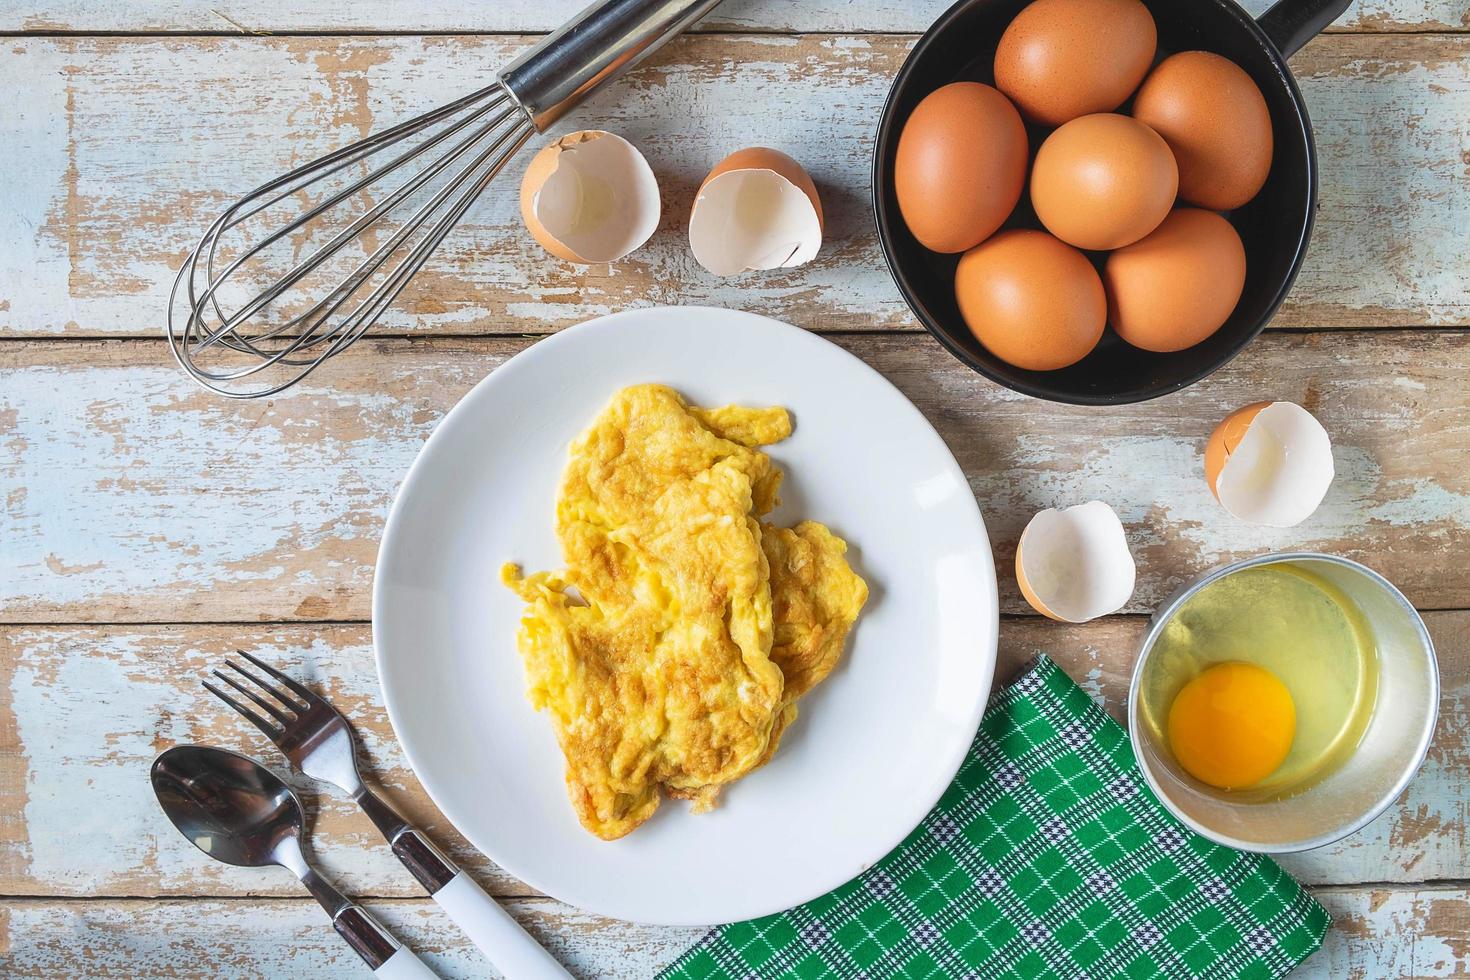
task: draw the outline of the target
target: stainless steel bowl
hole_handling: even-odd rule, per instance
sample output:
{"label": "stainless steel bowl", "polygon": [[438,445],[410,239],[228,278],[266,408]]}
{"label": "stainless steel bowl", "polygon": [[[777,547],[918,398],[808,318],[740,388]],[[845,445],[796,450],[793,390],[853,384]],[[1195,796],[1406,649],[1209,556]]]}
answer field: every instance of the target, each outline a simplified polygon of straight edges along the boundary
{"label": "stainless steel bowl", "polygon": [[[1303,851],[1329,844],[1361,829],[1399,797],[1423,761],[1434,731],[1439,699],[1439,676],[1432,641],[1418,612],[1390,582],[1362,564],[1335,556],[1313,553],[1282,553],[1248,559],[1216,569],[1181,590],[1156,613],[1144,637],[1134,667],[1128,699],[1129,729],[1140,770],[1157,796],[1176,817],[1208,839],[1242,850],[1269,853]],[[1167,747],[1141,722],[1140,691],[1146,665],[1163,629],[1187,600],[1205,586],[1242,569],[1270,564],[1293,564],[1324,578],[1349,596],[1369,622],[1377,647],[1379,670],[1377,702],[1357,751],[1334,773],[1299,794],[1273,802],[1241,802],[1192,778],[1179,767]]]}

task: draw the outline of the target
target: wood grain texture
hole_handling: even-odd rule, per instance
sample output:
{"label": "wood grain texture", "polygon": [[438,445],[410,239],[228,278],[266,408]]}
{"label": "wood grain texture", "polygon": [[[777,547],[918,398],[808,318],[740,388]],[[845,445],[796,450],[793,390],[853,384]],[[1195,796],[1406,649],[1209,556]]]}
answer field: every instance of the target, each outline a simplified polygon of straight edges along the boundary
{"label": "wood grain texture", "polygon": [[[63,901],[23,900],[0,909],[0,968],[11,979],[85,975],[96,980],[130,980],[142,976],[231,980],[264,977],[363,978],[367,973],[326,924],[320,909],[308,901]],[[1461,888],[1415,888],[1396,891],[1351,887],[1319,890],[1317,896],[1335,918],[1322,949],[1292,974],[1293,980],[1368,980],[1465,977],[1470,969],[1470,893]],[[578,977],[587,980],[645,980],[703,935],[700,929],[645,927],[595,917],[546,900],[521,899],[507,906]],[[468,980],[495,975],[476,951],[470,948],[431,901],[374,902],[372,910],[447,980]]]}
{"label": "wood grain texture", "polygon": [[[0,906],[0,973],[9,978],[81,977],[124,980],[151,977],[251,980],[266,977],[345,978],[364,980],[372,974],[334,932],[322,910],[309,900],[275,900],[247,902],[207,900],[125,902],[23,901]],[[509,901],[507,908],[578,979],[646,978],[702,935],[703,929],[646,927],[593,916],[548,900]],[[370,902],[370,911],[445,980],[471,980],[498,975],[431,900]]]}
{"label": "wood grain texture", "polygon": [[[445,823],[405,763],[380,701],[368,627],[361,625],[274,627],[10,627],[0,634],[0,811],[17,818],[0,826],[0,895],[93,896],[293,896],[297,885],[289,876],[228,867],[209,860],[181,839],[164,818],[143,775],[155,754],[176,743],[203,742],[236,747],[284,770],[283,760],[262,737],[203,691],[198,683],[238,647],[252,651],[313,684],[353,719],[363,737],[373,770],[394,801],[497,895],[532,895],[530,889],[494,868]],[[1470,879],[1465,816],[1470,790],[1470,612],[1430,613],[1428,622],[1439,653],[1444,689],[1441,718],[1429,759],[1402,799],[1366,829],[1346,841],[1281,862],[1301,880],[1313,884]],[[1142,617],[1119,617],[1080,626],[1062,626],[1029,617],[1003,620],[996,685],[1006,682],[1036,653],[1044,650],[1121,721]],[[315,852],[329,874],[358,895],[408,897],[420,894],[365,817],[335,792],[292,778],[313,811]],[[739,807],[738,788],[723,805]]]}
{"label": "wood grain texture", "polygon": [[[1278,325],[1313,332],[1267,335],[1221,374],[1174,398],[1105,412],[1068,409],[1014,397],[963,369],[917,329],[883,268],[869,219],[868,165],[878,109],[907,50],[949,0],[726,0],[704,25],[572,117],[577,128],[607,127],[637,142],[660,177],[666,209],[655,239],[623,264],[574,268],[549,258],[525,236],[513,207],[516,165],[474,209],[384,326],[389,339],[366,344],[285,398],[230,405],[189,388],[157,340],[173,271],[199,231],[229,199],[278,171],[482,84],[496,66],[579,9],[585,0],[325,0],[37,0],[0,9],[0,224],[0,976],[355,977],[365,973],[284,872],[231,870],[197,855],[162,818],[142,773],[162,747],[195,739],[236,746],[279,764],[273,748],[202,693],[196,682],[236,646],[263,652],[320,686],[357,721],[386,790],[581,977],[646,978],[698,937],[700,930],[648,928],[597,918],[536,895],[482,858],[444,822],[403,760],[379,700],[366,624],[369,587],[383,516],[401,477],[428,433],[472,383],[538,336],[603,312],[659,302],[745,307],[825,332],[892,378],[938,427],[962,463],[988,521],[1008,612],[1024,612],[1008,572],[1021,526],[1037,508],[1103,497],[1121,510],[1142,572],[1132,611],[1142,612],[1199,571],[1233,557],[1298,545],[1349,554],[1387,573],[1423,608],[1470,607],[1461,556],[1470,540],[1470,333],[1470,193],[1470,9],[1463,0],[1362,0],[1292,63],[1315,122],[1323,185],[1313,248]],[[1429,612],[1445,684],[1440,723],[1426,766],[1390,811],[1347,842],[1282,860],[1335,915],[1325,949],[1294,977],[1470,977],[1470,612]],[[691,260],[683,228],[698,179],[724,153],[758,142],[792,151],[821,185],[829,236],[819,260],[800,270],[721,282]],[[1320,416],[1335,439],[1338,480],[1319,514],[1293,532],[1245,528],[1218,510],[1199,475],[1203,438],[1226,411],[1263,397],[1297,399]],[[335,798],[312,810],[321,862],[449,978],[485,976],[484,961],[409,881],[362,815]],[[1121,616],[1075,628],[1018,616],[1002,620],[1000,681],[1043,648],[1118,716],[1143,617]]]}
{"label": "wood grain texture", "polygon": [[[377,542],[394,490],[435,423],[476,381],[531,341],[500,339],[364,342],[298,387],[272,400],[236,404],[194,389],[170,362],[161,341],[0,343],[0,501],[2,620],[16,622],[366,620]],[[1015,395],[970,372],[925,336],[841,335],[837,340],[892,380],[938,428],[967,474],[991,533],[999,569],[1010,569],[1019,532],[1037,510],[1101,497],[1119,510],[1140,565],[1139,585],[1128,611],[1147,612],[1189,579],[1224,561],[1272,550],[1307,548],[1349,555],[1381,571],[1423,608],[1470,608],[1470,579],[1443,557],[1470,546],[1470,336],[1461,331],[1266,334],[1225,370],[1176,396],[1106,411],[1049,404]],[[1264,398],[1299,401],[1320,418],[1334,439],[1337,479],[1318,513],[1296,529],[1250,527],[1228,516],[1212,498],[1202,477],[1201,449],[1216,423],[1233,409]],[[1010,573],[1003,573],[1002,609],[1025,613]]]}
{"label": "wood grain texture", "polygon": [[[916,328],[885,269],[873,233],[868,183],[873,133],[888,85],[914,39],[909,36],[704,36],[680,39],[626,81],[596,96],[574,120],[576,126],[617,131],[642,147],[661,180],[665,203],[662,226],[650,244],[618,264],[575,267],[549,257],[525,233],[513,203],[521,169],[514,164],[487,192],[379,328],[393,333],[538,334],[629,305],[677,302],[737,306],[824,331]],[[158,336],[174,272],[200,232],[229,200],[273,174],[483,83],[528,37],[15,38],[0,46],[0,87],[28,94],[0,118],[0,142],[11,154],[0,181],[0,336]],[[1470,35],[1333,36],[1310,43],[1294,64],[1316,125],[1322,188],[1315,237],[1305,268],[1276,325],[1315,328],[1470,324],[1470,282],[1463,259],[1470,247],[1470,127]],[[693,192],[709,167],[727,153],[757,142],[784,148],[804,162],[820,187],[828,217],[827,240],[819,259],[800,269],[721,280],[701,270],[690,254],[684,228]]]}
{"label": "wood grain texture", "polygon": [[[386,31],[474,33],[550,31],[586,6],[582,0],[434,0],[408,5],[390,0],[346,0],[296,5],[264,0],[38,0],[22,7],[0,9],[0,31],[77,32],[101,31],[266,33],[273,32],[371,32]],[[951,0],[821,0],[796,4],[775,0],[725,0],[695,29],[794,32],[819,30],[861,32],[921,32],[950,4]],[[1456,0],[1356,0],[1331,29],[1341,31],[1465,30],[1470,24],[1464,5]],[[1244,0],[1242,5],[1256,15],[1270,7],[1270,0]]]}

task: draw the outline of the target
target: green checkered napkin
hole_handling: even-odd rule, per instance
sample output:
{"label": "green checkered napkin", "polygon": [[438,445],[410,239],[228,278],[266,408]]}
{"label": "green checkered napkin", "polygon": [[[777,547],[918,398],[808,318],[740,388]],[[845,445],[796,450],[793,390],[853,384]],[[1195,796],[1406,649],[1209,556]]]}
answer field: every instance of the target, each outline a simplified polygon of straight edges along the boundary
{"label": "green checkered napkin", "polygon": [[950,788],[920,826],[881,862],[834,892],[781,914],[716,928],[661,975],[667,980],[842,977],[1055,978],[1108,977],[1280,978],[1319,948],[1330,921],[1328,913],[1273,861],[1213,844],[1185,828],[1163,809],[1137,773],[1127,734],[1051,661],[1041,656],[1024,675],[992,699],[972,749]]}

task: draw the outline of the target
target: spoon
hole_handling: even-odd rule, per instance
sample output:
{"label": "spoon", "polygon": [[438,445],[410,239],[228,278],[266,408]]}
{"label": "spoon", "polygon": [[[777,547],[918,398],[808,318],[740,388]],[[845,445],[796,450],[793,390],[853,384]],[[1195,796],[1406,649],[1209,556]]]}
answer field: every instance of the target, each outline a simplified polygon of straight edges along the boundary
{"label": "spoon", "polygon": [[204,853],[227,864],[247,867],[282,866],[296,875],[331,918],[336,930],[381,980],[425,980],[436,976],[409,950],[392,937],[366,910],[346,898],[317,872],[304,856],[301,841],[305,821],[301,802],[284,782],[257,761],[227,750],[199,745],[180,745],[161,753],[151,768],[151,782],[163,810],[175,827]]}

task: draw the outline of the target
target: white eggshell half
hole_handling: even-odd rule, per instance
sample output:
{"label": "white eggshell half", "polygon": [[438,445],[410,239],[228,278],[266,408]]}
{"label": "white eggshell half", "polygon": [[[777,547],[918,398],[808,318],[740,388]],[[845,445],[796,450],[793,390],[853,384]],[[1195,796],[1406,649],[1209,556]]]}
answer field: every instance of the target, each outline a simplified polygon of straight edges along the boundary
{"label": "white eggshell half", "polygon": [[1215,488],[1220,502],[1232,515],[1250,523],[1276,527],[1292,527],[1307,519],[1322,502],[1334,478],[1334,465],[1329,434],[1311,413],[1291,402],[1273,402],[1256,414],[1239,443],[1222,466]]}
{"label": "white eggshell half", "polygon": [[1017,577],[1024,596],[1042,614],[1064,621],[1079,623],[1118,611],[1129,601],[1135,588],[1136,568],[1120,518],[1109,505],[1098,500],[1068,508],[1043,510],[1034,516],[1022,534],[1017,551]]}
{"label": "white eggshell half", "polygon": [[697,262],[716,275],[733,275],[744,271],[796,267],[816,257],[822,242],[822,219],[807,193],[786,177],[771,169],[736,169],[714,176],[700,189],[691,214],[689,229],[691,247]]}
{"label": "white eggshell half", "polygon": [[658,226],[661,202],[657,181],[645,158],[631,143],[612,133],[590,131],[568,135],[556,141],[555,167],[532,193],[530,207],[535,222],[578,261],[587,263],[608,262],[622,258],[646,242]]}

